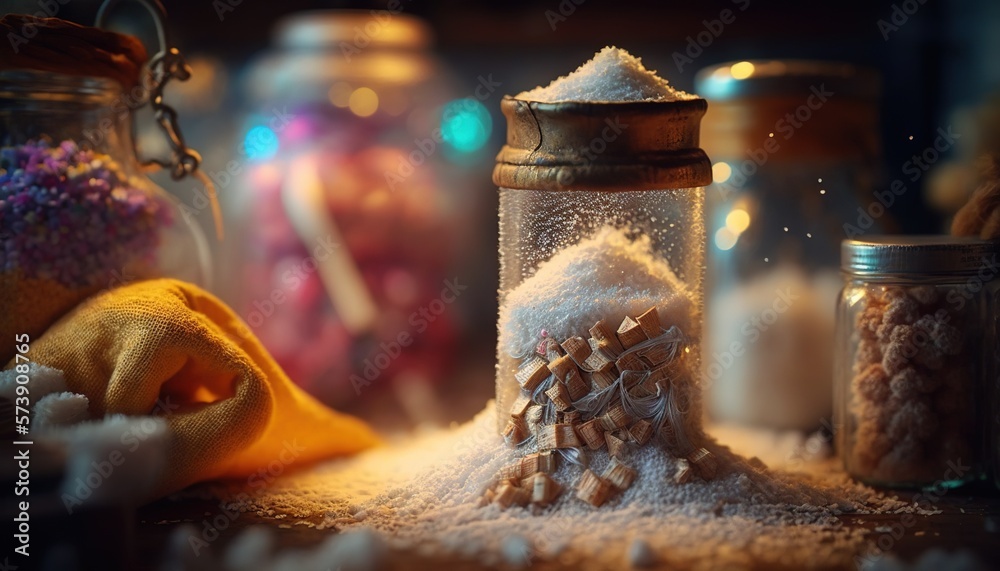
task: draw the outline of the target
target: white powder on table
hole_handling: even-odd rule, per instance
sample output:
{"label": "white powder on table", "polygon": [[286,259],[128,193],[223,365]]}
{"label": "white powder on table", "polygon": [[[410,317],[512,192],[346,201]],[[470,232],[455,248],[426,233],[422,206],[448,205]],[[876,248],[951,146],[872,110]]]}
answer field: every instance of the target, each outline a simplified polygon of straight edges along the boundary
{"label": "white powder on table", "polygon": [[659,307],[662,326],[668,328],[676,324],[684,333],[690,333],[693,305],[684,285],[664,259],[653,252],[650,238],[644,234],[633,240],[621,229],[605,227],[593,236],[561,250],[540,266],[535,274],[528,278],[501,300],[499,323],[500,346],[513,357],[523,357],[535,349],[544,329],[550,337],[561,340],[584,334],[599,320],[604,319],[609,326],[616,329],[626,315],[637,316],[653,306]]}
{"label": "white powder on table", "polygon": [[[861,529],[846,529],[836,515],[853,511],[859,513],[913,511],[908,504],[884,497],[840,475],[819,479],[757,470],[722,446],[708,445],[720,459],[720,474],[715,480],[676,485],[670,479],[676,461],[655,445],[638,449],[627,461],[639,471],[633,487],[598,509],[583,503],[568,489],[551,508],[535,511],[515,507],[502,512],[496,505],[479,508],[476,503],[499,469],[517,456],[496,434],[495,406],[490,402],[482,413],[466,425],[418,436],[397,444],[288,475],[261,489],[216,488],[214,492],[231,499],[241,492],[251,494],[250,509],[281,524],[345,530],[364,529],[376,532],[394,550],[413,550],[422,556],[479,562],[489,567],[505,563],[530,544],[528,557],[583,569],[621,569],[630,561],[686,568],[705,569],[741,567],[824,568],[849,566],[866,544]],[[574,482],[582,468],[563,462],[555,475],[559,480]],[[590,457],[598,469],[608,461],[605,450]],[[636,541],[646,545],[634,554]]]}
{"label": "white powder on table", "polygon": [[605,47],[590,60],[568,75],[558,78],[545,87],[537,87],[529,91],[519,93],[515,99],[550,103],[568,101],[603,102],[670,101],[695,99],[695,96],[673,88],[668,82],[643,66],[640,59],[617,47]]}

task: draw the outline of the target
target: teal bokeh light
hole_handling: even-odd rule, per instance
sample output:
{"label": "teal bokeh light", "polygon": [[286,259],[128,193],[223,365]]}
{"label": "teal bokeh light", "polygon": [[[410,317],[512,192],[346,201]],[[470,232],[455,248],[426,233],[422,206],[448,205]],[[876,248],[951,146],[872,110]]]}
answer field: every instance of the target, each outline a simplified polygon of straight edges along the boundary
{"label": "teal bokeh light", "polygon": [[442,138],[449,149],[462,154],[474,153],[482,148],[488,140],[492,131],[492,119],[486,107],[476,99],[470,98],[465,98],[452,101],[445,105],[443,109],[441,125]]}
{"label": "teal bokeh light", "polygon": [[277,153],[279,146],[279,140],[276,133],[270,128],[266,126],[255,126],[248,131],[244,138],[244,146],[247,157],[253,161],[262,161],[270,159]]}

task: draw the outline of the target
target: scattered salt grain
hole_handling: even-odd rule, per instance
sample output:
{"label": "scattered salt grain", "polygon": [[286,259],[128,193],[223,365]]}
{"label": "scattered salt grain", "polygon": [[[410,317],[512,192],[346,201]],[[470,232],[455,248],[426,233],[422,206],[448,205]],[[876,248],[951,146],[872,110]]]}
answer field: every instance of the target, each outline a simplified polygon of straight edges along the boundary
{"label": "scattered salt grain", "polygon": [[83,395],[67,392],[48,394],[38,399],[33,408],[32,430],[46,430],[52,427],[72,425],[88,419],[89,415],[88,409],[89,405],[88,399]]}
{"label": "scattered salt grain", "polygon": [[[477,507],[477,501],[502,467],[511,463],[519,454],[505,445],[496,431],[496,408],[493,403],[466,425],[423,435],[347,459],[337,460],[279,478],[265,489],[249,489],[231,484],[215,484],[213,491],[224,499],[249,494],[245,504],[265,520],[284,515],[288,520],[332,520],[365,510],[368,514],[363,524],[345,522],[344,529],[365,527],[379,536],[393,549],[414,550],[425,556],[461,561],[508,563],[520,540],[507,541],[514,536],[528,539],[534,559],[557,559],[562,565],[584,569],[618,569],[631,560],[634,541],[641,537],[657,562],[667,560],[679,567],[706,568],[758,567],[849,566],[867,544],[863,528],[845,528],[838,517],[849,510],[860,513],[917,512],[909,504],[884,497],[838,473],[807,477],[767,470],[762,472],[724,447],[708,444],[721,463],[717,479],[675,486],[668,478],[677,461],[658,446],[637,448],[628,461],[639,473],[632,487],[597,510],[565,493],[547,510],[510,509],[503,511],[496,506]],[[564,461],[553,477],[575,482],[583,468]],[[599,471],[610,461],[605,450],[590,454],[590,466]],[[714,516],[715,507],[721,506],[724,517]]]}
{"label": "scattered salt grain", "polygon": [[531,543],[527,539],[520,535],[511,535],[505,539],[502,545],[501,550],[504,560],[509,565],[516,568],[521,568],[529,566],[531,562],[533,554],[533,549]]}
{"label": "scattered salt grain", "polygon": [[558,78],[545,87],[540,87],[517,94],[516,99],[549,103],[567,101],[608,102],[660,101],[694,100],[696,96],[675,89],[665,80],[643,66],[640,59],[617,47],[605,47],[590,60],[568,75]]}

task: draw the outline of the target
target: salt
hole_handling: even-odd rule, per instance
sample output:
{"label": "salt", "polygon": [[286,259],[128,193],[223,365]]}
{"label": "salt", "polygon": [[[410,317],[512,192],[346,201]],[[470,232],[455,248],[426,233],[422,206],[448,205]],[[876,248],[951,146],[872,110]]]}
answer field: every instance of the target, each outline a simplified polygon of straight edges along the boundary
{"label": "salt", "polygon": [[675,325],[687,333],[691,325],[693,305],[684,285],[664,259],[653,252],[650,237],[643,235],[633,240],[621,228],[603,227],[592,236],[561,250],[501,301],[499,324],[501,346],[513,357],[522,357],[531,353],[537,344],[543,329],[549,337],[561,340],[585,333],[599,320],[603,319],[615,329],[626,315],[640,315],[652,306],[660,307],[660,320],[666,328]]}
{"label": "salt", "polygon": [[568,101],[606,102],[662,101],[694,100],[696,96],[675,89],[664,79],[644,67],[640,60],[622,49],[608,46],[602,49],[590,60],[568,75],[558,78],[545,87],[539,87],[519,94],[514,98],[525,100],[549,103]]}
{"label": "salt", "polygon": [[[496,434],[496,409],[490,402],[484,411],[466,425],[420,436],[344,460],[338,460],[279,478],[265,488],[246,489],[217,484],[214,491],[226,498],[239,498],[261,517],[285,523],[299,522],[319,528],[364,529],[381,537],[395,551],[421,550],[422,555],[462,561],[510,560],[510,555],[526,543],[506,539],[515,536],[525,539],[536,559],[558,559],[561,564],[586,569],[618,569],[631,558],[637,538],[646,543],[654,560],[685,568],[759,567],[847,567],[866,545],[863,529],[846,529],[837,516],[847,512],[914,513],[914,506],[884,497],[828,468],[807,477],[758,469],[724,447],[708,444],[721,461],[719,478],[675,486],[668,480],[677,461],[656,445],[637,449],[627,461],[639,471],[634,485],[598,510],[565,493],[550,508],[534,511],[518,508],[502,511],[496,506],[476,507],[482,491],[491,484],[498,470],[519,456]],[[583,468],[564,462],[553,477],[574,482]],[[590,453],[591,465],[599,470],[610,461],[605,450]],[[368,514],[363,524],[354,522],[350,515],[363,509]]]}

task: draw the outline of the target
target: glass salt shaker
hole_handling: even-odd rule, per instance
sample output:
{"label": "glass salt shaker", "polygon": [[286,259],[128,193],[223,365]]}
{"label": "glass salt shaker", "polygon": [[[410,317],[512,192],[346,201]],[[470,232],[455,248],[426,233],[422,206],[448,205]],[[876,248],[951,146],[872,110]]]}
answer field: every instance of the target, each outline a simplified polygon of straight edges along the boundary
{"label": "glass salt shaker", "polygon": [[[593,390],[599,392],[620,380],[624,369],[648,370],[650,361],[640,357],[633,368],[623,362],[631,348],[670,331],[676,334],[678,354],[670,372],[642,373],[635,378],[648,380],[651,395],[660,373],[682,388],[670,393],[677,398],[698,394],[692,389],[698,369],[704,262],[703,186],[711,181],[709,157],[698,147],[699,122],[708,104],[702,99],[605,103],[524,101],[507,96],[500,105],[508,123],[506,146],[501,150],[493,177],[500,190],[500,308],[497,378],[498,427],[514,442],[526,409],[559,395],[557,389],[566,385],[570,402]],[[561,405],[563,420],[573,421],[577,413]],[[690,401],[679,405],[685,414],[701,405]],[[584,381],[581,387],[572,370],[579,365]],[[611,435],[619,423],[612,419],[606,427]],[[525,396],[545,388],[548,396]]]}
{"label": "glass salt shaker", "polygon": [[867,484],[895,487],[953,487],[984,477],[985,397],[998,372],[997,323],[994,316],[1000,280],[996,280],[999,243],[946,236],[881,236],[858,240],[845,240],[842,245],[842,268],[846,281],[838,302],[838,327],[835,366],[835,427],[839,453],[848,473]]}

